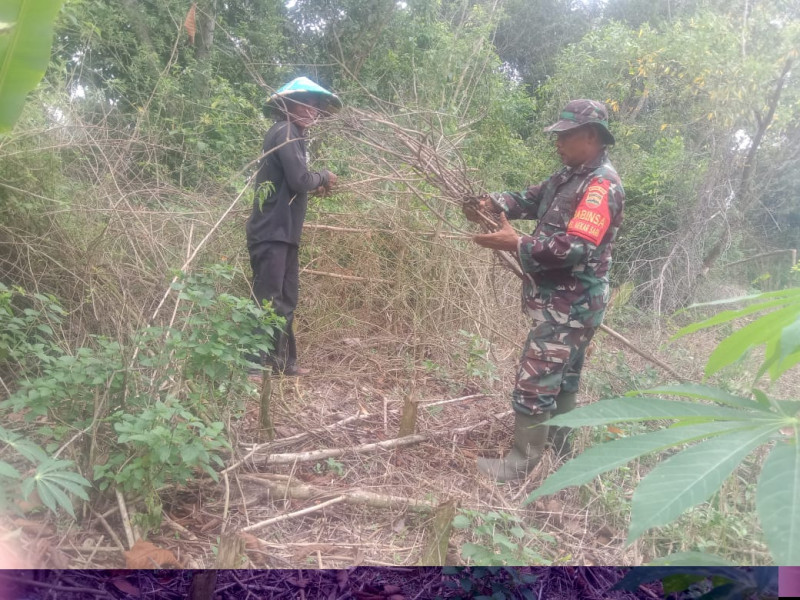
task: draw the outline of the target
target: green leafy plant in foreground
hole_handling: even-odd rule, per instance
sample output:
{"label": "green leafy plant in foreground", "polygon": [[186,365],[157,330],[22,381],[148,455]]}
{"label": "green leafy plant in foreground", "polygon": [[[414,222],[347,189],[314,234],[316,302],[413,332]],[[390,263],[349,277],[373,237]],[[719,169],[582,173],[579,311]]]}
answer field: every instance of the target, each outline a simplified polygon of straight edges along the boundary
{"label": "green leafy plant in foreground", "polygon": [[[625,422],[671,420],[674,424],[663,429],[597,445],[565,464],[527,498],[526,503],[570,486],[582,485],[600,474],[622,466],[641,456],[673,448],[680,450],[660,463],[641,480],[633,495],[628,543],[632,542],[649,529],[671,523],[687,510],[709,500],[742,461],[761,447],[768,447],[768,455],[762,466],[756,489],[756,508],[768,547],[776,563],[787,565],[800,563],[800,400],[775,400],[754,386],[751,398],[733,394],[708,385],[681,384],[665,386],[598,402],[552,419],[552,424],[572,427],[605,425]],[[800,289],[794,288],[714,303],[757,301],[744,308],[726,311],[680,330],[677,337],[763,311],[771,311],[726,337],[710,356],[705,372],[708,376],[737,361],[752,347],[766,345],[766,353],[756,378],[767,372],[774,381],[800,361]],[[690,559],[695,564],[715,559],[695,552]],[[687,555],[675,558],[672,564],[684,564]],[[663,399],[667,396],[685,398],[689,400]]]}
{"label": "green leafy plant in foreground", "polygon": [[502,511],[483,512],[463,509],[453,520],[453,526],[457,529],[471,531],[477,538],[477,543],[464,543],[461,548],[461,555],[473,564],[487,566],[527,565],[536,564],[540,565],[549,564],[548,560],[532,549],[532,547],[540,547],[544,543],[554,543],[555,539],[545,533],[526,527],[519,517]]}
{"label": "green leafy plant in foreground", "polygon": [[[446,578],[443,585],[453,591],[446,597],[458,600],[532,600],[536,598],[532,586],[537,577],[518,568],[502,567],[491,567],[444,567],[442,573]],[[443,598],[439,595],[437,599]]]}
{"label": "green leafy plant in foreground", "polygon": [[67,460],[58,460],[49,456],[44,450],[34,443],[18,434],[0,427],[0,442],[5,444],[18,455],[33,466],[31,470],[21,473],[14,465],[0,460],[0,509],[5,509],[10,499],[8,495],[10,490],[18,485],[23,498],[27,500],[34,491],[45,506],[55,513],[60,506],[72,516],[75,516],[72,502],[67,494],[71,493],[84,500],[88,500],[87,490],[92,484],[74,470],[74,462]]}
{"label": "green leafy plant in foreground", "polygon": [[623,590],[636,591],[640,585],[661,579],[663,592],[666,597],[674,593],[691,593],[690,597],[700,600],[772,600],[778,598],[778,569],[774,567],[759,567],[751,569],[728,567],[640,567],[630,570],[613,588]]}
{"label": "green leafy plant in foreground", "polygon": [[[60,507],[73,514],[69,493],[88,500],[84,489],[89,485],[71,461],[53,459],[36,443],[41,441],[50,453],[63,444],[74,451],[82,434],[94,452],[83,452],[82,473],[92,469],[97,489],[117,488],[135,501],[141,500],[147,509],[137,515],[137,522],[145,528],[157,527],[161,517],[161,493],[166,486],[184,484],[202,472],[216,479],[216,468],[223,465],[221,453],[230,448],[224,423],[243,414],[243,400],[253,387],[247,380],[250,352],[271,350],[271,337],[283,321],[268,307],[257,307],[251,299],[218,292],[219,287],[229,288],[235,273],[228,265],[211,265],[193,274],[181,276],[173,286],[179,301],[172,326],[147,326],[121,342],[96,335],[89,344],[68,353],[52,342],[52,328],[40,327],[62,314],[54,299],[0,287],[0,323],[16,326],[0,336],[0,367],[17,370],[17,389],[0,404],[0,411],[12,411],[25,416],[25,433],[0,430],[0,451],[8,447],[16,453],[0,464],[0,496],[28,495],[35,489],[44,504],[54,512]],[[31,475],[21,467],[25,459],[36,466]],[[32,361],[24,356],[33,347],[41,356]],[[90,464],[87,456],[105,457]]]}
{"label": "green leafy plant in foreground", "polygon": [[41,80],[49,64],[54,22],[64,0],[4,0],[0,5],[0,132],[10,130],[21,113],[27,95]]}

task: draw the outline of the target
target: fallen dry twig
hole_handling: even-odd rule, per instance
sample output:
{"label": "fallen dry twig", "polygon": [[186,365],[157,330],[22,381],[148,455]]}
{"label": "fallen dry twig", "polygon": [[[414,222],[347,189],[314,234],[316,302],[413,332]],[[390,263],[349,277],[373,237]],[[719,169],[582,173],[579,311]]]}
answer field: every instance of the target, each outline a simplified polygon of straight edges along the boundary
{"label": "fallen dry twig", "polygon": [[405,497],[381,494],[360,489],[337,490],[333,491],[308,484],[292,483],[270,474],[262,473],[258,474],[244,474],[239,477],[243,479],[253,481],[265,486],[277,497],[299,499],[309,499],[332,494],[344,497],[346,503],[365,505],[376,508],[389,509],[406,509],[418,512],[426,512],[434,510],[437,506],[427,501],[414,499]]}
{"label": "fallen dry twig", "polygon": [[243,532],[249,532],[257,530],[272,524],[291,519],[318,511],[329,506],[345,501],[346,497],[341,495],[334,498],[313,506],[293,512],[282,515],[265,520],[246,527],[241,530]]}

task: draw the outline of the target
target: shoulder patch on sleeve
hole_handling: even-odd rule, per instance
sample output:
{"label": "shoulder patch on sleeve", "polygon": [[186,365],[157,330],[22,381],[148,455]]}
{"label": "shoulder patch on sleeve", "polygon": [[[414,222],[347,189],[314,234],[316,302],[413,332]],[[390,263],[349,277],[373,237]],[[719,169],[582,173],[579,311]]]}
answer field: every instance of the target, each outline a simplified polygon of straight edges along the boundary
{"label": "shoulder patch on sleeve", "polygon": [[590,182],[568,225],[567,233],[591,242],[595,245],[599,245],[603,239],[610,226],[610,215],[608,197],[611,184],[610,179],[593,178]]}

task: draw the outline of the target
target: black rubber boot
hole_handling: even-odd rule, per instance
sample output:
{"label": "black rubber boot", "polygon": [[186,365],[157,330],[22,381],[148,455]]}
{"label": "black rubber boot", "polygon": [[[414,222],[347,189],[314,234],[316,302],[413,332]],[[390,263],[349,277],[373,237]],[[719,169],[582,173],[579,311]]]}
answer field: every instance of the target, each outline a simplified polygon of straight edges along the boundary
{"label": "black rubber boot", "polygon": [[477,465],[480,471],[499,482],[503,482],[524,479],[538,463],[544,452],[547,440],[548,428],[544,423],[549,419],[551,413],[547,412],[530,416],[515,411],[514,435],[512,449],[506,457],[499,459],[478,458]]}
{"label": "black rubber boot", "polygon": [[[550,426],[548,434],[548,443],[553,449],[557,456],[561,458],[568,456],[572,453],[572,448],[568,438],[573,429],[569,427],[559,426]],[[551,417],[567,413],[574,409],[576,405],[577,393],[561,391],[556,398],[556,409],[551,412]]]}

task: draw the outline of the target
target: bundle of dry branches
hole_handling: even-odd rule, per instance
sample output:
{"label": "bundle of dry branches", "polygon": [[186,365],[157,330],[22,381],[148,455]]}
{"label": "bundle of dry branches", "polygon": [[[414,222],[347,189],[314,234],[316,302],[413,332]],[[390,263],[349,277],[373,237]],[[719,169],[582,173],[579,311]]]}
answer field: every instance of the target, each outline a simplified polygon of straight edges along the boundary
{"label": "bundle of dry branches", "polygon": [[[348,109],[336,117],[332,125],[339,137],[350,142],[354,156],[360,156],[359,165],[366,165],[369,171],[362,171],[370,182],[381,181],[388,184],[402,184],[442,222],[459,232],[470,235],[451,221],[446,214],[447,205],[462,207],[469,204],[481,220],[480,227],[485,232],[497,231],[499,225],[491,215],[479,210],[478,200],[486,194],[481,185],[473,181],[473,173],[464,160],[460,147],[469,133],[472,123],[460,124],[451,132],[445,116],[431,111],[392,111],[378,104],[379,110]],[[601,325],[601,329],[678,380],[686,380],[677,371],[645,350],[637,347],[620,334],[605,325]],[[525,278],[517,256],[508,252],[494,251],[502,265],[521,279]],[[424,127],[407,125],[408,120],[422,123]],[[437,201],[444,206],[436,206]]]}

